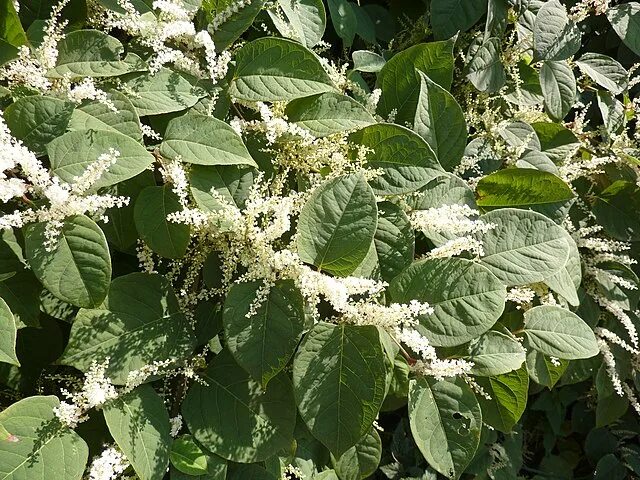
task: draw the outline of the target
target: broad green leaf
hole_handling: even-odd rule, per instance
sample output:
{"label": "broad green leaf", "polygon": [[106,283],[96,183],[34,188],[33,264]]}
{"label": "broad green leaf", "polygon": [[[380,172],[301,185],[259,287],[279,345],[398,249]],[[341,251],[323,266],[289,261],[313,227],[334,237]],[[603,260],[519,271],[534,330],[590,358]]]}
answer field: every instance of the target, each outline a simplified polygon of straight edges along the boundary
{"label": "broad green leaf", "polygon": [[72,326],[68,346],[59,362],[86,371],[94,361],[102,362],[105,358],[110,357],[107,375],[115,384],[124,384],[129,373],[153,362],[174,359],[180,359],[191,352],[193,337],[190,325],[179,307],[177,299],[168,281],[159,274],[133,273],[116,278],[112,281],[107,298],[98,309],[81,309]]}
{"label": "broad green leaf", "polygon": [[589,358],[599,353],[598,347],[594,333],[588,325],[579,317],[570,311],[560,307],[543,305],[531,309],[524,313],[525,323],[524,333],[531,347],[544,354],[566,360]]}
{"label": "broad green leaf", "polygon": [[430,181],[413,196],[407,198],[407,202],[413,210],[425,210],[431,208],[436,208],[445,205],[467,205],[475,209],[476,207],[475,197],[473,192],[465,181],[455,175],[443,172],[443,174]]}
{"label": "broad green leaf", "polygon": [[510,84],[507,88],[507,93],[504,98],[509,102],[520,105],[538,105],[543,103],[543,99],[538,70],[534,68],[523,60],[517,63],[518,73],[518,77],[521,83],[518,87]]}
{"label": "broad green leaf", "polygon": [[575,153],[581,144],[573,132],[561,124],[553,122],[537,122],[531,124],[539,140],[539,148],[552,160],[558,162],[562,162]]}
{"label": "broad green leaf", "polygon": [[173,441],[170,454],[170,460],[172,465],[178,470],[189,475],[204,475],[208,473],[208,457],[196,442],[191,435],[182,435]]}
{"label": "broad green leaf", "polygon": [[411,381],[409,395],[409,420],[413,437],[419,449],[431,467],[446,477],[452,479],[458,479],[474,456],[479,444],[482,425],[482,412],[473,391],[462,378],[458,377],[453,380],[436,381],[428,377]]}
{"label": "broad green leaf", "polygon": [[520,121],[513,121],[507,123],[497,131],[500,135],[507,143],[513,147],[525,147],[534,150],[540,150],[541,148],[540,142],[533,127],[527,123]]}
{"label": "broad green leaf", "polygon": [[251,42],[243,46],[236,54],[236,68],[230,88],[230,94],[238,99],[250,101],[285,101],[320,93],[335,90],[332,82],[319,60],[314,53],[298,43],[281,38],[265,37]]}
{"label": "broad green leaf", "polygon": [[278,480],[273,474],[259,464],[241,464],[236,466],[233,470],[230,470],[226,480],[243,480],[247,479],[256,480]]}
{"label": "broad green leaf", "polygon": [[[172,480],[224,480],[228,479],[227,474],[227,461],[224,459],[214,454],[206,453],[207,469],[206,473],[200,475],[196,475],[184,473],[175,468],[171,469],[170,478]],[[177,440],[172,444],[175,446]]]}
{"label": "broad green leaf", "polygon": [[56,66],[47,72],[47,76],[51,78],[108,77],[117,76],[132,72],[146,70],[146,65],[135,53],[129,53],[124,59],[120,58],[124,52],[124,47],[117,39],[97,30],[77,30],[67,34],[57,45],[58,54]]}
{"label": "broad green leaf", "polygon": [[617,180],[604,190],[598,194],[592,208],[598,222],[602,226],[608,234],[621,241],[635,241],[640,240],[640,187],[634,183],[622,180]]}
{"label": "broad green leaf", "polygon": [[278,0],[277,5],[283,12],[288,22],[285,22],[277,15],[268,10],[270,17],[282,36],[285,36],[297,41],[309,48],[313,47],[322,39],[326,26],[326,13],[323,0],[297,0],[292,2],[291,0]]}
{"label": "broad green leaf", "polygon": [[185,254],[190,241],[190,229],[189,225],[171,222],[167,219],[167,215],[183,210],[177,195],[172,190],[172,186],[167,184],[163,186],[152,186],[144,188],[139,194],[135,204],[134,213],[134,221],[141,239],[156,253],[165,258],[182,258]]}
{"label": "broad green leaf", "polygon": [[349,174],[327,181],[317,188],[309,198],[301,211],[298,223],[297,246],[298,253],[302,261],[316,266],[320,269],[336,275],[346,276],[353,272],[366,256],[377,227],[377,208],[374,194],[362,175],[358,174]]}
{"label": "broad green leaf", "polygon": [[542,214],[525,210],[506,208],[492,211],[480,217],[486,223],[496,224],[494,228],[477,237],[483,242],[485,254],[480,261],[506,285],[511,286],[540,282],[555,274],[566,264],[569,254],[569,246],[564,237],[564,230]]}
{"label": "broad green leaf", "polygon": [[80,130],[102,130],[118,132],[126,135],[141,143],[142,143],[142,134],[139,117],[135,108],[127,96],[122,93],[115,90],[111,90],[107,92],[107,100],[112,103],[117,110],[116,113],[106,105],[98,101],[93,101],[77,107],[74,111],[69,122],[68,128],[73,131]]}
{"label": "broad green leaf", "polygon": [[388,390],[381,409],[383,411],[392,411],[407,405],[407,400],[409,388],[409,381],[410,367],[406,359],[400,353],[394,358],[393,370]]}
{"label": "broad green leaf", "polygon": [[490,329],[503,312],[506,293],[504,285],[487,269],[475,262],[459,258],[435,258],[415,262],[394,279],[389,286],[388,292],[391,302],[406,303],[414,299],[427,303],[434,308],[434,314],[421,316],[415,328],[435,346],[453,346],[465,343]]}
{"label": "broad green leaf", "polygon": [[520,368],[525,361],[526,352],[518,341],[509,335],[492,330],[485,333],[470,342],[466,358],[475,364],[471,370],[471,374],[482,376],[492,376],[505,374]]}
{"label": "broad green leaf", "polygon": [[18,241],[13,229],[4,229],[0,234],[0,283],[5,281],[25,269],[25,262],[22,251],[22,247]]}
{"label": "broad green leaf", "polygon": [[54,478],[58,480],[82,480],[88,457],[88,447],[84,440],[73,431],[62,425],[54,415],[53,409],[59,406],[60,402],[55,396],[35,396],[22,399],[0,412],[0,428],[11,435],[11,438],[0,438],[0,480],[32,480],[40,478]]}
{"label": "broad green leaf", "polygon": [[524,412],[527,404],[529,379],[525,365],[511,372],[499,375],[475,379],[492,399],[488,399],[482,396],[477,396],[482,410],[482,420],[486,423],[499,431],[507,433],[512,430]]}
{"label": "broad green leaf", "polygon": [[169,452],[171,448],[171,441],[169,416],[162,398],[158,395],[150,385],[141,385],[132,391],[107,404],[103,410],[105,419],[110,433],[132,466],[140,480],[162,480],[169,463]]}
{"label": "broad green leaf", "polygon": [[191,113],[171,120],[168,125],[160,149],[160,153],[167,158],[174,159],[179,157],[183,162],[202,165],[242,165],[257,166],[248,151],[241,138],[227,123],[213,117]]}
{"label": "broad green leaf", "polygon": [[231,165],[227,166],[222,165],[216,166],[196,166],[192,167],[189,173],[189,180],[191,192],[198,207],[206,211],[217,211],[223,208],[223,203],[211,194],[212,188],[228,203],[242,209],[254,180],[255,170],[250,168],[243,168]]}
{"label": "broad green leaf", "polygon": [[0,40],[4,41],[11,46],[18,47],[26,43],[27,43],[27,38],[12,0],[2,0],[0,3]]}
{"label": "broad green leaf", "polygon": [[628,72],[619,62],[606,55],[595,53],[585,53],[575,62],[582,71],[594,81],[615,95],[622,93],[627,88],[628,82]]}
{"label": "broad green leaf", "polygon": [[119,183],[109,188],[108,192],[113,195],[124,196],[129,198],[129,204],[122,207],[114,207],[106,210],[105,215],[109,221],[101,222],[100,226],[104,233],[106,238],[110,245],[123,252],[128,252],[132,251],[139,237],[134,218],[135,203],[140,193],[147,187],[155,185],[155,180],[153,172],[147,170],[130,179]]}
{"label": "broad green leaf", "polygon": [[16,366],[20,366],[20,363],[16,355],[16,345],[17,329],[16,322],[12,313],[5,301],[0,297],[0,362],[8,363]]}
{"label": "broad green leaf", "polygon": [[389,282],[413,262],[415,248],[415,235],[411,224],[407,216],[401,208],[390,202],[380,202],[378,206],[378,224],[374,236],[374,245],[382,279]]}
{"label": "broad green leaf", "polygon": [[350,97],[333,92],[328,92],[294,100],[288,103],[285,113],[290,121],[295,123],[317,137],[322,137],[341,132],[358,129],[376,123],[376,121],[368,111],[359,103]]}
{"label": "broad green leaf", "polygon": [[34,95],[21,98],[7,107],[3,114],[5,120],[13,136],[19,139],[33,152],[39,157],[46,153],[45,145],[65,133],[75,105],[53,97]]}
{"label": "broad green leaf", "polygon": [[640,5],[635,2],[631,2],[614,6],[607,9],[606,14],[615,31],[622,40],[624,44],[632,50],[636,55],[640,55]]}
{"label": "broad green leaf", "polygon": [[345,47],[350,47],[354,40],[358,27],[358,18],[353,4],[347,0],[327,0],[331,20],[334,28],[339,37],[341,38]]}
{"label": "broad green leaf", "polygon": [[453,78],[454,59],[453,54],[454,40],[424,43],[413,46],[397,54],[390,59],[379,72],[377,78],[377,87],[381,89],[382,93],[378,107],[378,113],[386,118],[395,110],[395,121],[400,124],[413,123],[415,116],[420,94],[421,77],[418,72],[425,73],[434,82],[446,89],[450,88]]}
{"label": "broad green leaf", "polygon": [[14,316],[18,330],[19,329],[27,326],[34,327],[39,327],[40,305],[40,297],[42,290],[42,285],[31,271],[25,270],[18,272],[10,278],[10,281],[0,282],[0,296],[7,304]]}
{"label": "broad green leaf", "polygon": [[368,433],[334,462],[336,472],[341,480],[359,480],[367,478],[375,472],[380,462],[382,450],[382,445],[380,437],[375,428],[371,428]]}
{"label": "broad green leaf", "polygon": [[624,104],[614,97],[610,92],[606,91],[598,90],[597,95],[597,103],[602,117],[605,130],[610,134],[618,133],[622,129],[626,122],[626,113]]}
{"label": "broad green leaf", "polygon": [[528,168],[508,168],[493,173],[483,178],[478,182],[476,190],[478,196],[477,204],[485,210],[490,210],[508,207],[530,209],[548,216],[552,217],[572,200],[575,196],[570,187],[560,178],[550,173]]}
{"label": "broad green leaf", "polygon": [[291,445],[296,417],[294,400],[290,381],[284,373],[273,378],[265,389],[237,364],[229,352],[225,350],[215,357],[201,376],[207,384],[193,383],[182,405],[182,414],[190,431],[199,442],[209,450],[222,457],[235,462],[246,463],[262,461]]}
{"label": "broad green leaf", "polygon": [[381,169],[383,173],[369,182],[375,193],[379,195],[388,195],[409,193],[419,189],[444,172],[433,151],[427,143],[418,135],[406,128],[398,125],[381,123],[369,126],[350,135],[349,140],[355,144],[367,147],[370,151],[367,156],[367,166],[376,169]]}
{"label": "broad green leaf", "polygon": [[297,352],[293,366],[293,377],[294,391],[300,414],[311,433],[338,458],[357,443],[369,430],[378,413],[384,398],[386,378],[384,354],[377,329],[372,326],[335,325],[321,322],[316,324],[303,341]]}
{"label": "broad green leaf", "polygon": [[576,95],[576,79],[571,69],[565,61],[545,61],[540,71],[540,79],[544,100],[545,109],[550,116],[556,120],[562,120],[572,107],[574,103]]}
{"label": "broad green leaf", "polygon": [[286,366],[294,352],[302,335],[305,323],[304,298],[291,280],[280,280],[270,287],[266,296],[262,293],[265,287],[263,282],[254,282],[234,284],[226,296],[223,318],[226,344],[238,364],[246,370],[253,378],[264,386]]}
{"label": "broad green leaf", "polygon": [[447,39],[453,36],[458,32],[464,32],[470,29],[487,11],[487,0],[475,0],[471,1],[461,0],[432,0],[430,10],[430,21],[436,40],[440,40]]}
{"label": "broad green leaf", "polygon": [[578,296],[577,290],[581,283],[582,279],[582,261],[575,241],[567,231],[564,238],[569,246],[569,255],[566,263],[558,272],[545,280],[545,282],[549,287],[568,301],[571,305],[578,306],[580,303]]}
{"label": "broad green leaf", "polygon": [[569,365],[575,363],[564,360],[557,359],[552,362],[550,357],[532,349],[525,338],[525,344],[527,348],[526,363],[527,371],[529,376],[534,382],[552,389],[567,369]]}
{"label": "broad green leaf", "polygon": [[207,97],[207,92],[198,82],[196,78],[181,72],[176,72],[166,68],[162,68],[153,75],[148,73],[134,74],[123,77],[123,91],[131,92],[129,99],[136,109],[139,116],[154,115],[179,111],[193,106],[202,98]]}
{"label": "broad green leaf", "polygon": [[581,35],[580,31],[574,21],[570,19],[564,6],[557,0],[550,0],[541,7],[536,16],[533,30],[534,50],[534,54],[537,60],[565,60],[577,52],[580,47]]}
{"label": "broad green leaf", "polygon": [[[250,28],[256,17],[260,12],[265,4],[265,0],[249,0],[230,14],[221,24],[217,25],[213,23],[209,25],[209,31],[212,35],[217,51],[221,52],[231,46],[246,30]],[[222,9],[233,7],[233,0],[226,2],[222,2],[225,8]]]}
{"label": "broad green leaf", "polygon": [[458,165],[464,153],[467,137],[467,128],[463,112],[453,96],[443,88],[434,82],[425,73],[419,72],[420,78],[420,90],[414,123],[414,130],[425,139],[436,155],[441,165],[447,170],[451,170]]}
{"label": "broad green leaf", "polygon": [[550,173],[555,175],[559,175],[559,170],[546,153],[535,150],[526,150],[521,157],[517,160],[515,165],[519,168],[528,168]]}
{"label": "broad green leaf", "polygon": [[57,238],[53,241],[55,245],[51,251],[45,249],[48,242],[46,221],[28,226],[26,237],[26,255],[30,266],[36,276],[47,289],[59,299],[80,307],[93,308],[101,304],[108,292],[111,275],[111,260],[106,239],[101,229],[89,218],[83,215],[76,215],[65,220]]}
{"label": "broad green leaf", "polygon": [[352,53],[352,56],[354,65],[354,69],[363,72],[377,73],[383,68],[387,61],[381,56],[373,52],[365,50],[357,50]]}
{"label": "broad green leaf", "polygon": [[154,160],[153,156],[139,143],[127,135],[113,131],[99,130],[71,131],[55,139],[47,145],[47,149],[53,173],[68,183],[73,183],[75,178],[81,176],[101,155],[108,154],[111,148],[119,152],[116,162],[108,168],[92,186],[93,190],[112,185],[136,176],[146,169]]}
{"label": "broad green leaf", "polygon": [[485,92],[494,92],[500,90],[504,85],[506,81],[506,76],[504,68],[501,61],[501,50],[500,46],[501,42],[500,38],[493,37],[486,40],[475,48],[472,56],[467,66],[467,71],[466,75],[470,82],[479,90]]}

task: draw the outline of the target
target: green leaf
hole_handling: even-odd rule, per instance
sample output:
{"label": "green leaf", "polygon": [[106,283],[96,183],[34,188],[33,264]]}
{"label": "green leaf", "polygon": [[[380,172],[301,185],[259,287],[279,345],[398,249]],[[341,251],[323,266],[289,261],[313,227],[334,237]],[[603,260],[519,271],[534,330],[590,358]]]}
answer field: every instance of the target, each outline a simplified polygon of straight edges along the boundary
{"label": "green leaf", "polygon": [[389,282],[413,262],[415,248],[415,237],[413,228],[407,216],[401,208],[390,202],[380,202],[378,206],[378,223],[374,237],[374,245],[382,279]]}
{"label": "green leaf", "polygon": [[18,14],[15,9],[14,4],[11,0],[2,0],[0,3],[0,40],[2,40],[14,47],[18,47],[26,43],[27,43],[27,38],[20,21]]}
{"label": "green leaf", "polygon": [[381,169],[383,173],[369,182],[376,194],[381,195],[392,195],[412,192],[419,189],[444,172],[433,151],[427,143],[418,135],[407,128],[392,124],[374,124],[350,135],[349,139],[352,143],[366,147],[370,150],[367,156],[367,165],[374,169]]}
{"label": "green leaf", "polygon": [[567,158],[575,153],[581,144],[573,132],[559,123],[549,122],[536,122],[531,124],[539,141],[539,148],[552,160],[558,162],[564,162]]}
{"label": "green leaf", "polygon": [[570,19],[564,6],[557,0],[550,0],[542,5],[536,16],[533,28],[534,54],[537,60],[563,60],[567,59],[577,52],[580,47],[581,35],[580,31],[574,21]]}
{"label": "green leaf", "polygon": [[293,365],[293,384],[299,411],[311,433],[338,458],[357,443],[369,430],[379,411],[385,395],[386,373],[384,355],[377,328],[369,326],[336,325],[320,322],[308,333],[298,350]]}
{"label": "green leaf", "polygon": [[74,108],[73,103],[46,96],[34,95],[19,99],[7,107],[3,114],[7,125],[13,136],[19,139],[34,153],[38,156],[46,154],[45,145],[65,133]]}
{"label": "green leaf", "polygon": [[470,60],[467,66],[467,77],[472,84],[479,90],[485,92],[495,92],[501,89],[504,85],[506,81],[506,74],[501,59],[501,39],[494,37],[487,39],[473,51],[473,55]]}
{"label": "green leaf", "polygon": [[634,183],[622,180],[617,180],[604,190],[597,196],[592,208],[593,213],[594,213],[599,224],[603,226],[606,232],[615,238],[622,241],[635,241],[640,240],[640,187]]}
{"label": "green leaf", "polygon": [[[207,472],[201,475],[197,475],[187,474],[180,471],[175,468],[171,469],[170,478],[172,480],[227,480],[227,461],[216,455],[207,453],[205,454],[207,465]],[[177,440],[172,444],[175,446]]]}
{"label": "green leaf", "polygon": [[199,85],[197,79],[185,73],[172,71],[166,68],[162,68],[154,74],[146,73],[128,75],[123,78],[122,90],[131,92],[129,99],[136,109],[140,116],[164,114],[183,110],[194,105],[202,98],[207,97],[207,91]]}
{"label": "green leaf", "polygon": [[[237,9],[232,13],[219,25],[210,24],[209,29],[218,52],[228,49],[245,31],[251,27],[256,17],[261,12],[266,0],[250,0]],[[230,1],[224,6],[230,8],[234,2]]]}
{"label": "green leaf", "polygon": [[33,396],[21,400],[13,404],[0,413],[0,428],[11,435],[11,438],[0,438],[0,480],[32,480],[36,478],[46,478],[47,474],[55,474],[56,480],[82,480],[88,456],[88,447],[82,438],[73,431],[61,425],[53,413],[53,409],[59,406],[60,402],[55,396]]}
{"label": "green leaf", "polygon": [[98,101],[89,102],[74,109],[69,122],[68,128],[73,131],[82,130],[102,130],[118,132],[127,135],[142,144],[142,134],[139,117],[135,108],[127,96],[122,93],[115,90],[111,90],[107,92],[107,98],[117,110],[116,113],[105,104]]}
{"label": "green leaf", "polygon": [[633,2],[610,7],[606,12],[607,17],[616,32],[626,46],[633,51],[636,55],[640,55],[640,5],[634,2]]}
{"label": "green leaf", "polygon": [[522,285],[544,281],[555,274],[566,264],[570,249],[565,237],[564,230],[542,214],[525,210],[506,208],[492,211],[481,217],[484,222],[496,224],[494,228],[478,237],[483,243],[485,255],[479,260],[507,286]]}
{"label": "green leaf", "polygon": [[115,163],[108,168],[92,186],[93,190],[112,185],[136,176],[153,163],[154,158],[142,145],[128,136],[114,131],[84,130],[68,132],[50,142],[47,147],[53,173],[68,183],[73,183],[75,178],[81,176],[101,155],[106,154],[113,148],[120,154]]}
{"label": "green leaf", "polygon": [[564,373],[569,365],[574,363],[567,360],[558,360],[553,363],[549,357],[531,348],[525,338],[525,343],[527,347],[526,364],[528,375],[533,381],[550,389],[553,388]]}
{"label": "green leaf", "polygon": [[110,433],[132,466],[140,480],[162,480],[169,463],[169,452],[172,441],[170,430],[169,416],[163,401],[150,385],[141,385],[132,391],[107,404],[103,409],[105,419]]}
{"label": "green leaf", "polygon": [[488,331],[479,337],[471,341],[468,348],[468,355],[464,357],[475,364],[471,369],[471,374],[482,376],[492,376],[505,374],[520,368],[525,361],[526,352],[518,341],[512,337],[503,333],[496,331]]}
{"label": "green leaf", "polygon": [[281,38],[265,37],[253,41],[243,46],[236,54],[236,68],[230,88],[230,94],[238,99],[250,101],[286,101],[315,94],[335,90],[332,82],[314,53],[298,43]]}
{"label": "green leaf", "polygon": [[619,132],[624,126],[626,122],[626,116],[624,104],[615,98],[610,92],[598,90],[597,95],[597,103],[602,117],[605,130],[611,135]]}
{"label": "green leaf", "polygon": [[565,239],[569,246],[569,256],[564,266],[555,274],[545,280],[545,283],[553,290],[559,294],[572,305],[577,306],[581,303],[578,297],[577,290],[581,283],[582,279],[582,262],[578,248],[574,240],[568,232],[566,232]]}
{"label": "green leaf", "polygon": [[297,250],[302,261],[313,265],[332,274],[345,276],[353,272],[366,256],[374,236],[377,225],[377,207],[373,192],[361,174],[348,174],[325,182],[309,197],[300,214],[298,225]]}
{"label": "green leaf", "polygon": [[443,174],[435,178],[428,183],[413,196],[406,198],[407,202],[412,210],[425,210],[431,208],[436,208],[446,204],[467,205],[472,208],[476,208],[474,193],[469,187],[466,182],[454,174],[449,174],[443,171]]}
{"label": "green leaf", "polygon": [[171,184],[163,186],[152,186],[144,188],[139,194],[135,204],[134,213],[134,220],[141,239],[156,253],[165,258],[182,258],[186,253],[190,240],[190,229],[189,225],[171,222],[167,219],[167,215],[183,210],[177,195],[172,190]]}
{"label": "green leaf", "polygon": [[245,463],[262,461],[291,445],[296,416],[294,400],[290,381],[284,373],[272,378],[265,390],[238,365],[228,351],[224,350],[213,359],[202,377],[207,384],[193,383],[182,405],[182,413],[189,429],[194,436],[203,446],[222,457],[235,462]]}
{"label": "green leaf", "polygon": [[427,377],[411,381],[409,395],[409,421],[414,440],[430,466],[446,477],[452,479],[458,479],[474,456],[479,443],[482,426],[482,413],[474,393],[462,378],[458,377],[453,380],[436,381]]}
{"label": "green leaf", "polygon": [[190,353],[194,340],[190,325],[179,307],[177,299],[168,281],[158,274],[134,273],[116,278],[112,281],[107,298],[98,309],[80,309],[71,329],[69,343],[59,363],[73,366],[82,371],[87,371],[93,361],[102,361],[109,356],[110,360],[107,376],[116,384],[125,384],[128,373],[153,362],[181,358]]}
{"label": "green leaf", "polygon": [[453,36],[458,32],[464,32],[470,29],[487,11],[487,0],[481,0],[467,1],[463,0],[431,0],[430,21],[436,40],[448,39]]}
{"label": "green leaf", "polygon": [[628,72],[621,64],[612,58],[606,55],[595,53],[585,53],[575,62],[582,71],[594,81],[615,95],[622,93],[627,88],[628,82]]}
{"label": "green leaf", "polygon": [[453,96],[443,88],[434,82],[425,73],[419,72],[421,80],[419,97],[414,122],[414,130],[423,137],[435,153],[441,165],[447,170],[451,170],[458,165],[464,153],[467,137],[467,127],[463,112]]}
{"label": "green leaf", "polygon": [[327,92],[294,100],[288,103],[285,112],[289,121],[295,123],[317,137],[322,137],[350,130],[360,129],[377,122],[362,105],[350,97],[333,92]]}
{"label": "green leaf", "polygon": [[572,107],[574,103],[576,95],[576,79],[571,69],[565,61],[545,61],[540,71],[540,79],[544,100],[545,108],[548,114],[553,118],[557,120],[562,120]]}
{"label": "green leaf", "polygon": [[414,299],[427,303],[434,308],[434,313],[420,317],[416,330],[426,337],[434,346],[453,346],[465,343],[490,329],[503,312],[506,294],[505,286],[487,269],[475,262],[459,258],[435,258],[415,262],[394,279],[389,286],[388,293],[392,302],[406,303]]}
{"label": "green leaf", "polygon": [[16,354],[16,348],[17,326],[13,315],[10,309],[4,300],[0,297],[0,362],[8,363],[19,367],[20,363]]}
{"label": "green leaf", "polygon": [[124,52],[124,47],[117,39],[97,30],[76,30],[67,34],[57,45],[58,55],[55,68],[48,71],[46,75],[50,78],[107,77],[117,76],[132,72],[146,70],[146,65],[136,54],[130,53],[122,60],[121,56]]}
{"label": "green leaf", "polygon": [[10,281],[0,282],[0,297],[3,298],[13,313],[16,323],[18,329],[22,328],[26,326],[39,327],[40,305],[40,297],[42,290],[42,285],[30,270],[24,270],[11,277]]}
{"label": "green leaf", "polygon": [[278,15],[269,10],[267,10],[274,24],[282,36],[288,37],[299,42],[309,48],[313,47],[322,39],[326,26],[326,12],[322,0],[299,0],[292,2],[289,0],[278,0],[277,5],[283,12],[288,22],[284,22]]}
{"label": "green leaf", "polygon": [[495,429],[505,433],[510,432],[519,420],[524,412],[527,404],[528,394],[529,378],[525,365],[511,372],[486,378],[479,378],[475,379],[491,398],[490,400],[482,396],[478,398],[482,411],[482,420]]}
{"label": "green leaf", "polygon": [[183,162],[202,165],[241,165],[258,166],[249,153],[240,136],[227,123],[213,117],[192,113],[171,120],[168,125],[162,142],[160,146],[160,153],[167,158],[174,159],[179,156]]}
{"label": "green leaf", "polygon": [[355,6],[347,0],[327,0],[329,8],[330,17],[334,28],[339,37],[342,39],[345,47],[349,47],[352,45],[358,26],[358,18],[355,11]]}
{"label": "green leaf", "polygon": [[595,336],[590,327],[579,317],[570,311],[560,307],[543,305],[531,309],[524,313],[525,323],[524,332],[531,347],[546,355],[568,360],[589,358],[597,355],[599,351]]}
{"label": "green leaf", "polygon": [[211,194],[212,188],[228,203],[242,209],[254,180],[255,170],[250,168],[242,168],[231,166],[193,166],[189,173],[189,180],[191,192],[198,207],[206,211],[218,211],[224,207],[223,203]]}
{"label": "green leaf", "polygon": [[265,287],[263,282],[254,282],[233,284],[226,297],[223,318],[226,343],[236,362],[248,372],[253,378],[264,386],[286,366],[295,351],[303,332],[305,322],[304,299],[292,280],[278,280],[270,287],[265,297],[263,291]]}
{"label": "green leaf", "polygon": [[558,211],[567,205],[575,196],[570,187],[560,178],[550,173],[527,168],[508,168],[493,173],[483,178],[478,182],[476,190],[478,196],[477,204],[485,210],[490,210],[508,207],[528,209],[553,217]]}
{"label": "green leaf", "polygon": [[189,475],[204,475],[208,473],[208,457],[196,442],[191,435],[182,435],[173,441],[170,454],[170,460],[172,465],[178,470]]}
{"label": "green leaf", "polygon": [[354,70],[365,72],[375,73],[380,72],[386,63],[386,60],[382,56],[370,51],[364,50],[357,50],[352,53],[352,55],[354,66]]}
{"label": "green leaf", "polygon": [[104,299],[108,292],[111,275],[111,262],[107,242],[103,232],[91,219],[81,214],[65,219],[59,235],[54,241],[55,248],[49,252],[45,246],[48,242],[46,222],[34,224],[28,227],[26,235],[26,255],[30,266],[36,276],[47,289],[58,298],[73,305],[88,308],[97,307]]}
{"label": "green leaf", "polygon": [[377,76],[377,87],[381,89],[382,93],[378,107],[378,113],[385,118],[389,116],[393,110],[396,110],[395,121],[400,124],[413,123],[415,116],[420,94],[421,78],[418,71],[428,75],[431,80],[446,89],[450,88],[453,78],[454,59],[453,54],[454,40],[425,43],[413,46],[395,55],[386,63]]}
{"label": "green leaf", "polygon": [[359,480],[367,478],[375,472],[380,462],[382,451],[382,445],[380,437],[375,428],[371,428],[368,433],[334,462],[335,470],[341,480]]}

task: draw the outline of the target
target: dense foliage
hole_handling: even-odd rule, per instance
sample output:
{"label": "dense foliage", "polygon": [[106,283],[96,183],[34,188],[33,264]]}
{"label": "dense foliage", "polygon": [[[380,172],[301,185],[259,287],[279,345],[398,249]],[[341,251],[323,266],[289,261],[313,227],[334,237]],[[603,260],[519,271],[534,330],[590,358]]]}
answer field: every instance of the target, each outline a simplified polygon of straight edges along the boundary
{"label": "dense foliage", "polygon": [[640,82],[640,3],[603,0],[64,0],[0,0],[0,480],[138,480],[283,480],[592,478],[614,480],[640,476],[640,323],[637,258],[640,251],[640,101],[633,98]]}

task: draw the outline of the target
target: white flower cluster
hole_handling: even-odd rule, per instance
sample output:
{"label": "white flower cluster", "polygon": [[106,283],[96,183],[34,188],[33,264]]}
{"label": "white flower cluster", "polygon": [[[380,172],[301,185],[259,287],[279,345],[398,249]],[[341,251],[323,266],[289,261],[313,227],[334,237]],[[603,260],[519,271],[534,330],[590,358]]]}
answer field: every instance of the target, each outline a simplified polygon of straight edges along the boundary
{"label": "white flower cluster", "polygon": [[80,423],[87,419],[86,414],[91,408],[102,407],[105,403],[118,397],[118,392],[105,373],[109,363],[108,357],[104,363],[98,364],[95,360],[85,374],[84,382],[80,391],[71,393],[65,389],[61,390],[62,394],[70,401],[62,401],[58,407],[54,408],[54,413],[61,422],[71,428],[75,428]]}
{"label": "white flower cluster", "polygon": [[88,480],[116,480],[129,466],[129,462],[121,451],[116,446],[108,446],[102,451],[100,455],[94,458],[91,464],[88,474]]}
{"label": "white flower cluster", "polygon": [[170,418],[170,428],[171,426],[170,433],[171,437],[175,438],[178,434],[182,428],[183,424],[183,420],[181,415],[179,413],[177,416]]}
{"label": "white flower cluster", "polygon": [[[49,205],[38,207],[33,206],[29,208],[0,216],[0,229],[19,228],[30,222],[47,222],[46,234],[47,238],[46,246],[47,250],[55,250],[58,234],[65,218],[78,214],[101,215],[107,208],[120,207],[128,204],[130,198],[121,196],[90,194],[86,193],[117,160],[120,154],[115,148],[99,156],[97,160],[89,166],[83,174],[74,178],[72,183],[66,183],[51,174],[34,155],[19,141],[12,137],[0,115],[0,167],[4,168],[0,182],[0,198],[5,202],[14,197],[26,194],[32,194],[48,200]],[[6,170],[21,174],[22,178],[6,178]]]}
{"label": "white flower cluster", "polygon": [[444,235],[448,240],[433,250],[427,255],[432,258],[455,256],[467,251],[477,256],[485,255],[482,241],[478,239],[479,234],[485,233],[497,226],[494,224],[485,222],[480,219],[471,219],[480,215],[480,212],[466,205],[444,205],[440,207],[414,211],[410,213],[409,218],[414,229],[420,230],[428,237],[434,234]]}
{"label": "white flower cluster", "polygon": [[509,289],[507,293],[506,300],[510,301],[516,304],[516,308],[524,310],[531,308],[534,299],[537,293],[531,288],[524,286],[517,286]]}
{"label": "white flower cluster", "polygon": [[96,86],[94,80],[90,77],[85,77],[82,81],[74,85],[69,85],[68,87],[67,98],[71,101],[78,104],[85,100],[94,100],[99,102],[111,110],[117,113],[117,109],[111,100],[109,100],[107,93]]}
{"label": "white flower cluster", "polygon": [[474,364],[466,360],[460,359],[438,359],[436,349],[429,343],[428,339],[412,328],[397,329],[396,338],[421,357],[413,365],[413,370],[420,374],[434,377],[439,380],[448,377],[464,375],[469,373]]}

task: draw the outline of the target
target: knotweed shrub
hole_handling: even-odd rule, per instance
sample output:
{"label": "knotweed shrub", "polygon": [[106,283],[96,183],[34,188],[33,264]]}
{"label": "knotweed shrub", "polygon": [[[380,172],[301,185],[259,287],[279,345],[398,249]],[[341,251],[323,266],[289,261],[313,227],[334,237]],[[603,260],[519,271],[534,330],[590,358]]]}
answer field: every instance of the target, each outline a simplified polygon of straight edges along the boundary
{"label": "knotweed shrub", "polygon": [[637,259],[640,236],[640,163],[636,61],[640,61],[640,3],[603,0],[435,0],[369,1],[327,0],[61,0],[0,0],[0,405],[0,479],[283,480],[593,478],[615,480],[640,475],[640,362]]}

